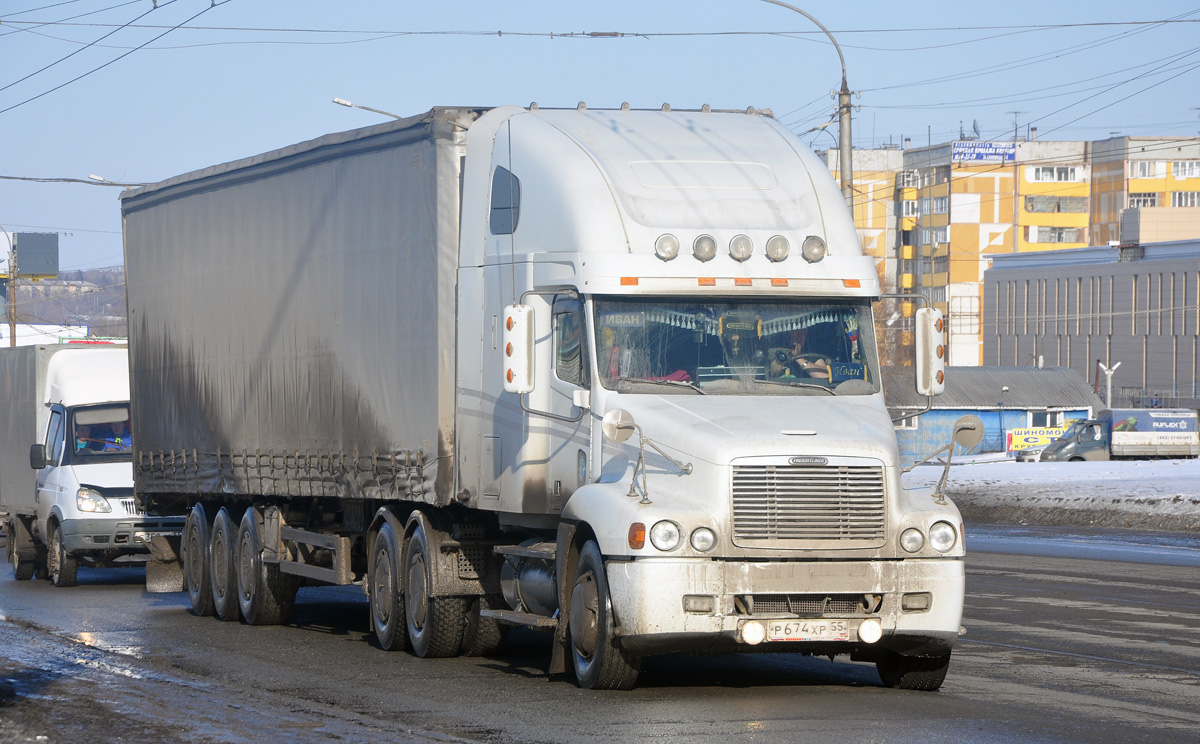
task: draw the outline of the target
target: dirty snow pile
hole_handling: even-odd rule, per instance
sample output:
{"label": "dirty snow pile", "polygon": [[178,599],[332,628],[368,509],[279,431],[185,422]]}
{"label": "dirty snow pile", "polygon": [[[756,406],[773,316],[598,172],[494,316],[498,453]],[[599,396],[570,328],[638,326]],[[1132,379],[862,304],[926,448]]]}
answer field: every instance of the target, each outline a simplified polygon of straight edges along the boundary
{"label": "dirty snow pile", "polygon": [[[1048,524],[1087,527],[1105,527],[1200,532],[1200,459],[1176,460],[1038,463],[1020,463],[1010,460],[956,464],[952,465],[946,492],[959,507],[968,522],[1004,524]],[[920,466],[903,477],[905,486],[934,486],[942,474],[942,466]]]}

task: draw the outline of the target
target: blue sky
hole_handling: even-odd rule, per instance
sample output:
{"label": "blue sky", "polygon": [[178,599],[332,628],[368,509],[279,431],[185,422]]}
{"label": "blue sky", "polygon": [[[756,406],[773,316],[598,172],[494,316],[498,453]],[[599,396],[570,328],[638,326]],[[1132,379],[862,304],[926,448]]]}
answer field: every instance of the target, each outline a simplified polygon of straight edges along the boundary
{"label": "blue sky", "polygon": [[[286,0],[178,0],[74,0],[0,0],[0,176],[148,182],[382,120],[378,115],[333,105],[334,96],[407,116],[437,105],[522,105],[615,107],[626,101],[635,107],[766,107],[817,149],[835,145],[836,126],[812,132],[834,113],[829,93],[841,83],[837,54],[817,28],[799,13],[758,0],[573,3],[539,1],[503,3],[462,0],[438,3]],[[1185,2],[1011,2],[914,2],[792,3],[818,18],[840,41],[855,98],[854,146],[865,147],[912,138],[914,144],[947,141],[978,122],[983,139],[1012,137],[1013,127],[1038,126],[1040,139],[1102,139],[1112,134],[1198,136],[1200,123],[1200,6]],[[63,269],[121,264],[118,188],[0,179],[0,226],[10,231],[59,232]],[[582,37],[600,31],[623,36]],[[1133,24],[1170,19],[1174,24]]]}

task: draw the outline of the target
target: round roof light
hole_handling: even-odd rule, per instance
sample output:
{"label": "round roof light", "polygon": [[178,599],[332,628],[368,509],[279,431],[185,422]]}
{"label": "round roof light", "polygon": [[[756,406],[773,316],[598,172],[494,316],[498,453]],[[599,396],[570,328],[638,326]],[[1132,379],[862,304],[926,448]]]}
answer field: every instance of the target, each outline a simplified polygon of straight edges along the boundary
{"label": "round roof light", "polygon": [[658,257],[664,261],[668,261],[676,257],[678,254],[680,246],[679,240],[673,235],[668,233],[660,236],[655,243],[655,252]]}
{"label": "round roof light", "polygon": [[729,246],[729,252],[731,257],[736,261],[743,262],[750,258],[753,251],[753,243],[751,239],[744,235],[736,235],[731,240]]}
{"label": "round roof light", "polygon": [[817,236],[808,236],[804,241],[802,245],[802,254],[806,261],[813,263],[820,261],[826,255],[826,244],[824,240]]}
{"label": "round roof light", "polygon": [[714,238],[708,235],[702,235],[697,237],[693,244],[693,253],[695,258],[703,262],[709,261],[715,257],[717,250],[717,244]]}
{"label": "round roof light", "polygon": [[785,237],[777,235],[769,239],[766,244],[766,254],[770,261],[776,262],[784,260],[788,255],[790,248],[789,242]]}

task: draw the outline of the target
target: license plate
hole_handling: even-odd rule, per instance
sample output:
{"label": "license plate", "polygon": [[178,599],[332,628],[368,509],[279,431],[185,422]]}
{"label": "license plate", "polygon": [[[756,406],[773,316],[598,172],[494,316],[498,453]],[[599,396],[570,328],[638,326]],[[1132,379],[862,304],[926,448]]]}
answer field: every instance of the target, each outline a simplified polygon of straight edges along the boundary
{"label": "license plate", "polygon": [[849,640],[849,629],[847,620],[829,619],[818,620],[773,620],[768,622],[767,637],[769,641],[844,641]]}

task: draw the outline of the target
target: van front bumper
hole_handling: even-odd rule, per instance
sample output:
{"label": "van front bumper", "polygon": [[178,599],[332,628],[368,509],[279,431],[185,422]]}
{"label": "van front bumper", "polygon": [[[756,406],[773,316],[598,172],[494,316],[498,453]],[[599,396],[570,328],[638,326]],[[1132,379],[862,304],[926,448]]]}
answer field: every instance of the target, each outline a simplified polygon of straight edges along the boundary
{"label": "van front bumper", "polygon": [[61,523],[64,546],[68,553],[82,553],[98,551],[119,550],[130,552],[148,552],[146,544],[153,535],[181,535],[186,517],[122,517],[118,518],[91,518],[66,520]]}
{"label": "van front bumper", "polygon": [[[620,644],[632,652],[643,655],[691,650],[792,651],[839,654],[884,649],[911,655],[936,655],[948,652],[960,633],[964,596],[964,564],[961,558],[816,562],[754,562],[734,560],[676,559],[611,560],[605,563]],[[748,621],[768,622],[781,619],[843,619],[849,635],[845,640],[744,642],[741,630]],[[858,638],[859,625],[869,618],[879,622],[883,635],[872,644]],[[862,606],[853,605],[862,596]]]}

